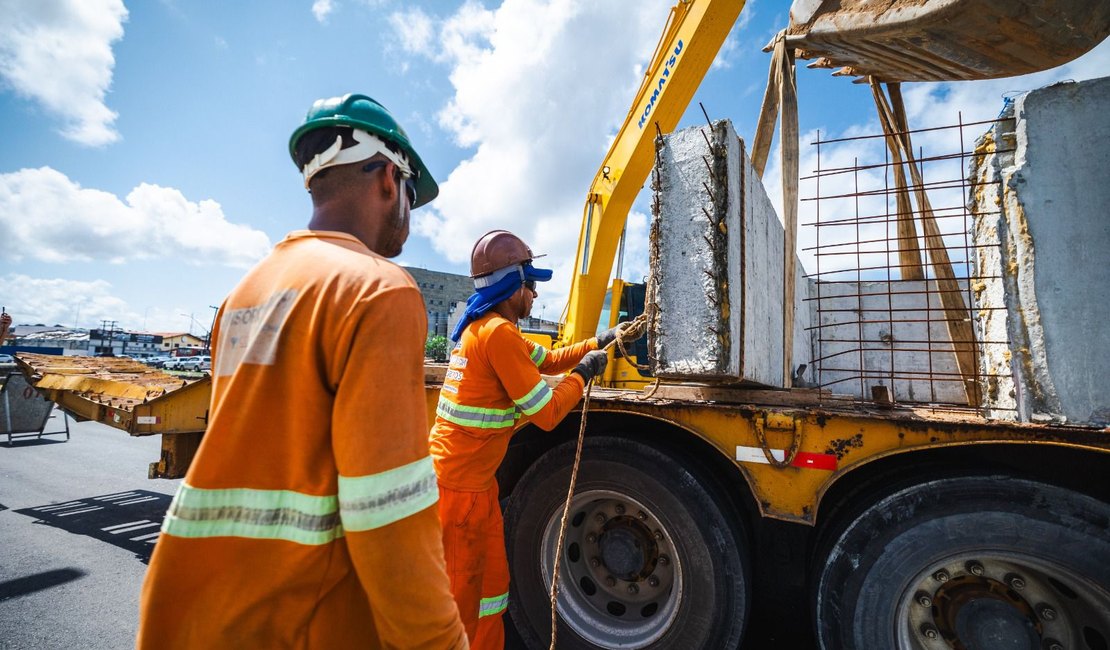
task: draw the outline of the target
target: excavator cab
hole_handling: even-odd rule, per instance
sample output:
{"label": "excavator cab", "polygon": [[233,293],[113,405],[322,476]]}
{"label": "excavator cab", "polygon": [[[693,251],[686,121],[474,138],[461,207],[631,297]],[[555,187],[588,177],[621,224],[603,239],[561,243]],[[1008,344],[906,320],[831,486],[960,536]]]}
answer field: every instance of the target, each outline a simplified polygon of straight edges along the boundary
{"label": "excavator cab", "polygon": [[[646,335],[626,346],[624,350],[614,347],[600,384],[608,388],[639,389],[651,382],[652,375],[648,367],[648,344]],[[645,311],[646,287],[645,283],[630,283],[616,277],[606,294],[597,330],[599,332],[624,322],[630,321]]]}
{"label": "excavator cab", "polygon": [[1075,59],[1096,46],[1110,34],[1110,0],[794,0],[790,12],[790,24],[786,32],[786,47],[795,49],[799,58],[817,60],[810,67],[840,68],[837,74],[873,77],[880,82],[951,81],[1009,77],[1049,69]]}

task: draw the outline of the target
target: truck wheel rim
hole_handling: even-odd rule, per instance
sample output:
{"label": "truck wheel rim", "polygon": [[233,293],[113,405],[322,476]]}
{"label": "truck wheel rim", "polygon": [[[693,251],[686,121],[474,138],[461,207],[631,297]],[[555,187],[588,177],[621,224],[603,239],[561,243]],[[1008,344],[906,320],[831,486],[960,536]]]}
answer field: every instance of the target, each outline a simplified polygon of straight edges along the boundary
{"label": "truck wheel rim", "polygon": [[[682,563],[670,532],[649,508],[625,495],[605,490],[594,490],[577,494],[572,501],[560,569],[558,609],[562,621],[588,642],[604,647],[641,648],[658,640],[673,623],[683,596]],[[562,512],[561,507],[548,519],[543,536],[542,570],[545,584],[549,592]]]}
{"label": "truck wheel rim", "polygon": [[925,650],[959,647],[986,647],[982,643],[1005,641],[1008,647],[1042,650],[1107,647],[1110,640],[1110,594],[1089,579],[1039,559],[997,551],[959,554],[916,575],[900,598],[897,612],[899,648]]}

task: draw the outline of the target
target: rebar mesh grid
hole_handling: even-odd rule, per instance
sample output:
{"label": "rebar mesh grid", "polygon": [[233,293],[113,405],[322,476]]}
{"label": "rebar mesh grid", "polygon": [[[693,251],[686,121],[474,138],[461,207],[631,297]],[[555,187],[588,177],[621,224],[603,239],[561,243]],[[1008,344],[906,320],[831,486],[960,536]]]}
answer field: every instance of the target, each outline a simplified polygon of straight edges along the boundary
{"label": "rebar mesh grid", "polygon": [[[911,131],[921,184],[908,180],[906,188],[895,187],[893,162],[883,134],[823,139],[819,131],[808,157],[813,174],[801,178],[801,252],[812,288],[808,299],[814,356],[809,374],[828,399],[968,406],[982,413],[978,389],[988,377],[978,361],[987,346],[1009,346],[1009,341],[980,339],[973,315],[986,308],[975,305],[974,284],[989,279],[975,275],[975,255],[982,246],[971,240],[974,220],[998,214],[970,211],[969,196],[976,186],[969,169],[985,153],[974,151],[975,139],[998,122],[1012,130],[1013,118],[965,122],[961,113],[954,124]],[[919,200],[911,207],[916,236],[898,236],[898,193],[916,198],[918,190],[926,192],[966,309],[956,312],[943,306],[934,261],[938,246],[935,238],[929,246],[922,228],[923,211]],[[900,256],[899,249],[912,242],[923,260],[916,280]],[[974,354],[973,374],[962,372],[955,355]],[[971,334],[953,337],[953,322],[971,323],[961,329]]]}

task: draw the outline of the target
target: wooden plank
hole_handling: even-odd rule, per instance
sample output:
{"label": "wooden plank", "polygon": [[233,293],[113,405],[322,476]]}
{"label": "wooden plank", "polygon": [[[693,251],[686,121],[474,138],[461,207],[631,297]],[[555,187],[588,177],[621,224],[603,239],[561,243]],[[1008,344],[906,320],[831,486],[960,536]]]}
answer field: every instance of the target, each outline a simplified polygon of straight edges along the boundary
{"label": "wooden plank", "polygon": [[652,392],[652,387],[644,388],[644,394],[651,394],[653,399],[687,402],[713,402],[735,404],[759,404],[783,406],[814,406],[833,400],[833,394],[828,390],[808,389],[773,390],[751,388],[686,384],[661,384]]}

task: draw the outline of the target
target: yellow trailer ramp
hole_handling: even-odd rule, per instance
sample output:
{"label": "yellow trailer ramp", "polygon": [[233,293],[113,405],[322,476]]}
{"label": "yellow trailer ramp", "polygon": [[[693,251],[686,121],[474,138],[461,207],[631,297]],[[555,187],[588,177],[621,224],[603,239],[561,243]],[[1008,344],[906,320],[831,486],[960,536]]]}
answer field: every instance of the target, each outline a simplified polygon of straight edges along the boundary
{"label": "yellow trailer ramp", "polygon": [[16,356],[18,367],[41,393],[79,421],[94,420],[125,431],[134,436],[162,435],[161,458],[150,465],[149,478],[182,478],[205,430],[211,391],[210,376],[194,379],[170,375],[130,359],[57,356],[21,353]]}

